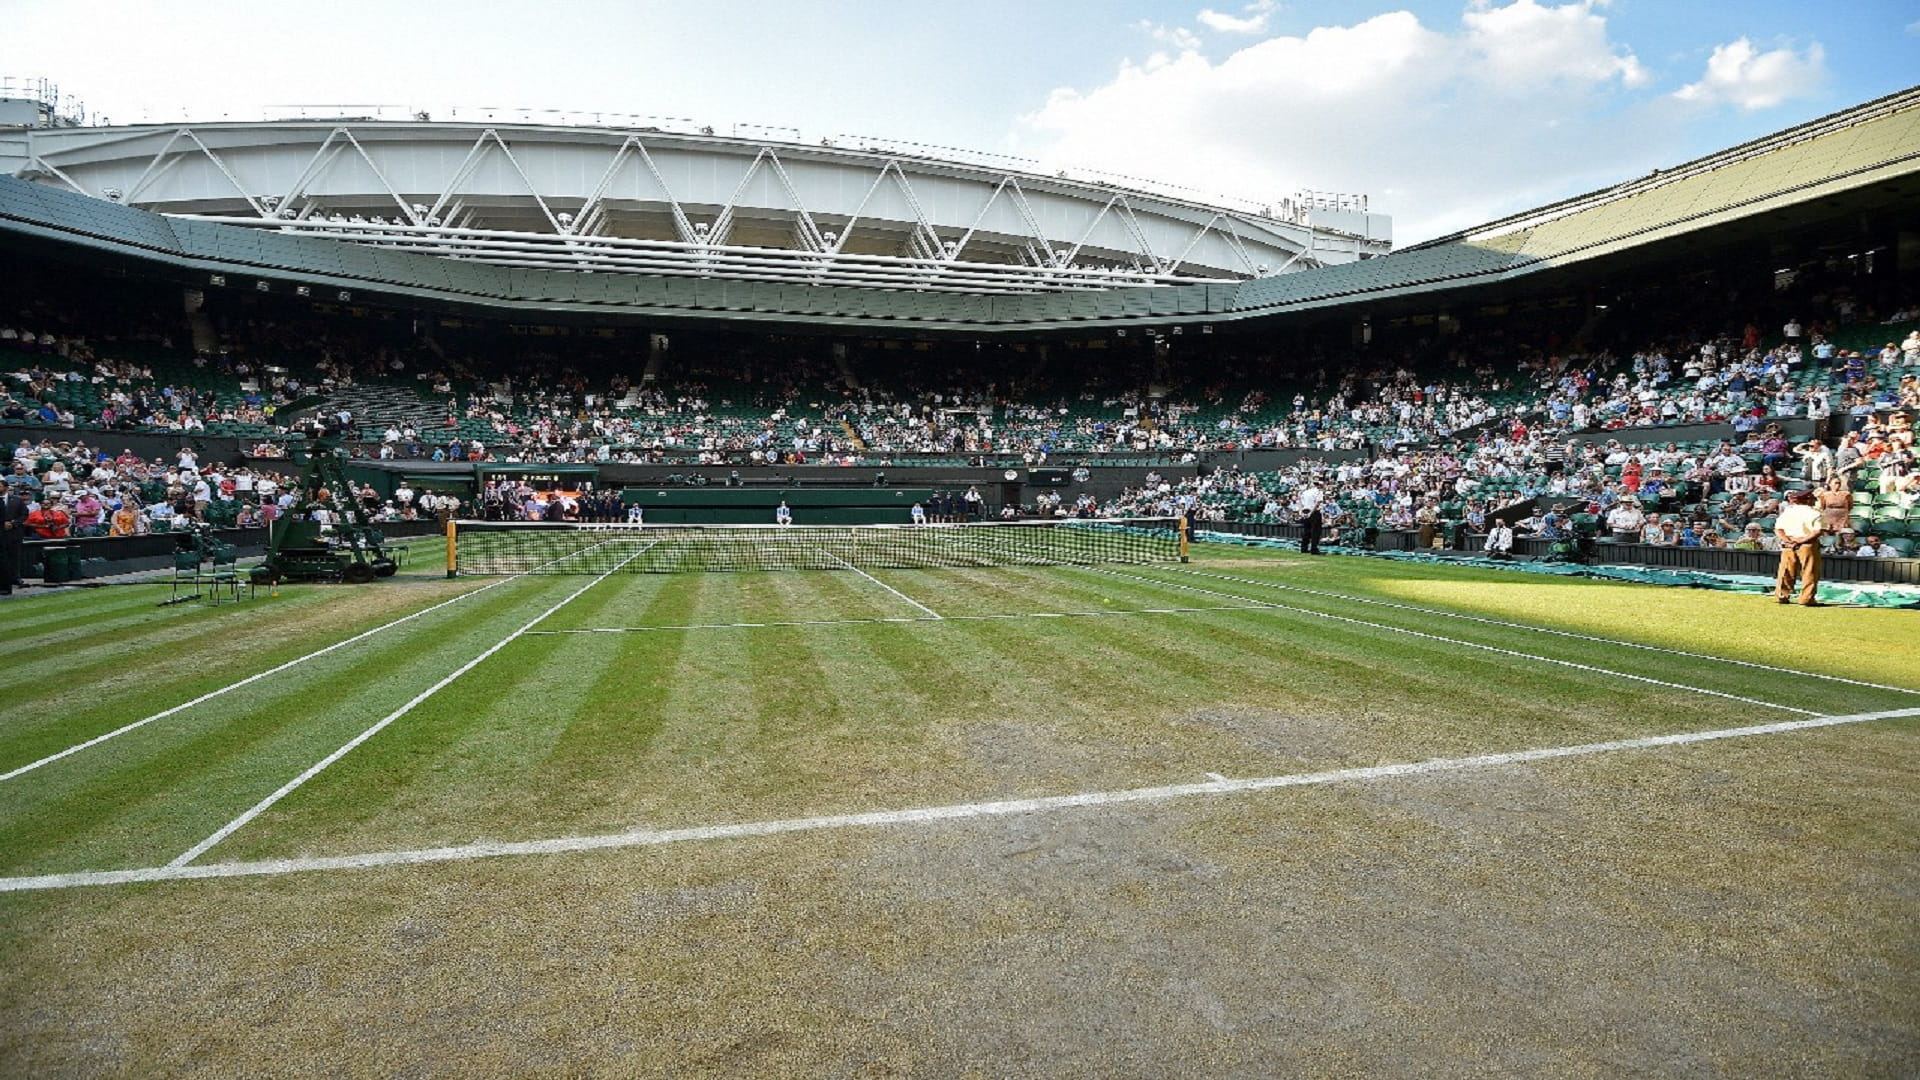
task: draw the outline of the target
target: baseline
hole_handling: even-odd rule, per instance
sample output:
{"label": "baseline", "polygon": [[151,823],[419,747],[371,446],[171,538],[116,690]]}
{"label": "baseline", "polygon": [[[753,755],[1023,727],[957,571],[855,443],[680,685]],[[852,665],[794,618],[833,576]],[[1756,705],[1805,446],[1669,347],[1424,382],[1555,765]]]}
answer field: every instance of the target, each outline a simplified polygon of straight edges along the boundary
{"label": "baseline", "polygon": [[[1273,603],[1262,605],[1265,609],[1290,612],[1474,649],[1674,689],[1810,716],[1821,715],[1815,710],[1811,710],[1572,661],[1553,658],[1402,627],[1290,605]],[[1092,568],[1111,575],[1219,597],[1256,603],[1260,601],[1235,594],[1101,567]]]}
{"label": "baseline", "polygon": [[1085,807],[1152,802],[1350,782],[1366,782],[1741,738],[1759,737],[1868,722],[1920,716],[1920,708],[1908,708],[1515,751],[1298,774],[1242,779],[1212,778],[1203,783],[1091,792],[1068,795],[660,830],[649,830],[512,842],[483,842],[453,846],[349,855],[71,873],[0,879],[0,892],[38,891],[177,880],[270,876],[331,870],[346,870],[641,847],[852,828],[881,827],[1033,814]]}
{"label": "baseline", "polygon": [[573,592],[558,603],[374,724],[169,863],[170,868],[184,866],[231,835],[338,760],[491,656],[575,599],[619,570],[648,549],[643,548]]}

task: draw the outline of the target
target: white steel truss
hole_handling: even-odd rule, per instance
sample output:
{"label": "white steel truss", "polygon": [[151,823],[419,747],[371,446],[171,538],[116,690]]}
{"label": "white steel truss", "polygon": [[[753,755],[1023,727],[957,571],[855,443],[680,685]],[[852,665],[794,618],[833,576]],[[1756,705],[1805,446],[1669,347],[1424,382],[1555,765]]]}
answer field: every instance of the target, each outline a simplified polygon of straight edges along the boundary
{"label": "white steel truss", "polygon": [[570,270],[976,293],[1084,290],[1240,280],[1385,253],[1386,240],[1136,192],[878,150],[847,150],[651,132],[347,121],[30,132],[23,176],[162,213],[495,264]]}

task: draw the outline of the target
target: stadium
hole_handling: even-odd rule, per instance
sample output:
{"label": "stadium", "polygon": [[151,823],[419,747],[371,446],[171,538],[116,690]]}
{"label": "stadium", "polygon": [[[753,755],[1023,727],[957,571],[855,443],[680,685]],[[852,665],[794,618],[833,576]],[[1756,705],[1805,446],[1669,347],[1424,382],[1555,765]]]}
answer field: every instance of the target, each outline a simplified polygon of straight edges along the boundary
{"label": "stadium", "polygon": [[1232,1076],[1571,1075],[1901,1076],[1920,1070],[1917,817],[1920,545],[1920,87],[1408,248],[1368,194],[1301,191],[1265,204],[938,146],[603,113],[299,111],[257,120],[106,125],[72,114],[47,82],[0,91],[0,435],[12,451],[0,680],[0,936],[8,955],[0,1070],[10,1075]]}

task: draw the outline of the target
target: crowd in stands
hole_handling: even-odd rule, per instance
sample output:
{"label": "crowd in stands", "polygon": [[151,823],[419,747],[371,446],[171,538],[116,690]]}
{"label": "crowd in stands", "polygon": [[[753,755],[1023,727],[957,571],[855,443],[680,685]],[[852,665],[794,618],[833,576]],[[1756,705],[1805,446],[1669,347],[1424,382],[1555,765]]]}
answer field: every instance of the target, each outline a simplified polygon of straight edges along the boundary
{"label": "crowd in stands", "polygon": [[[443,322],[431,333],[409,316],[289,306],[246,295],[182,313],[131,292],[88,309],[8,295],[0,308],[0,420],[63,428],[68,444],[38,441],[26,472],[45,490],[49,446],[86,488],[60,494],[87,505],[72,528],[111,532],[118,512],[135,506],[130,531],[213,514],[225,525],[272,515],[279,493],[246,469],[106,458],[76,440],[112,430],[241,436],[256,462],[285,452],[275,413],[314,391],[353,404],[355,452],[378,458],[479,461],[760,465],[1051,462],[1200,464],[1200,474],[1172,482],[1156,477],[1116,499],[1027,507],[1050,516],[1191,513],[1199,520],[1294,521],[1305,488],[1318,488],[1334,536],[1397,528],[1426,536],[1486,532],[1504,507],[1521,534],[1551,537],[1581,524],[1616,540],[1737,548],[1776,511],[1779,491],[1842,476],[1868,509],[1909,512],[1920,495],[1909,419],[1920,407],[1920,310],[1910,303],[1883,320],[1841,286],[1792,294],[1805,310],[1771,329],[1723,310],[1683,308],[1629,321],[1632,328],[1679,327],[1636,339],[1561,323],[1503,324],[1477,334],[1407,338],[1368,349],[1319,339],[1294,357],[1253,353],[1245,342],[1189,357],[1166,348],[1104,351],[1002,345],[977,353],[892,342],[829,348],[822,342],[733,336],[681,350],[588,331],[548,338]],[[1612,432],[1686,424],[1727,425],[1718,438],[1650,444],[1609,439]],[[1302,450],[1309,456],[1288,468],[1256,472],[1229,463],[1233,451]],[[499,515],[528,499],[499,491],[477,501]],[[1793,446],[1781,425],[1811,420],[1817,438]],[[436,508],[374,502],[381,515],[432,513]],[[591,521],[616,511],[590,501],[572,511]]]}
{"label": "crowd in stands", "polygon": [[294,505],[296,494],[287,477],[275,470],[199,460],[194,450],[185,447],[170,459],[144,459],[125,449],[117,454],[80,442],[22,439],[11,451],[4,483],[24,494],[31,508],[30,528],[39,538],[134,536],[210,527],[246,527],[262,525]]}
{"label": "crowd in stands", "polygon": [[977,354],[909,350],[827,354],[820,342],[739,341],[639,356],[635,340],[581,335],[551,339],[472,328],[419,332],[419,320],[290,308],[249,296],[213,305],[196,318],[132,300],[85,315],[42,302],[0,317],[0,419],[72,428],[271,436],[274,412],[310,392],[369,395],[357,413],[361,451],[377,457],[529,462],[664,462],[743,465],[882,465],[929,456],[967,462],[1139,459],[1176,463],[1239,450],[1298,449],[1341,454],[1387,446],[1443,446],[1458,433],[1523,416],[1536,428],[1587,431],[1686,423],[1733,423],[1741,436],[1773,417],[1854,418],[1920,404],[1920,330],[1868,345],[1859,332],[1876,325],[1843,296],[1819,296],[1826,319],[1790,320],[1775,334],[1746,319],[1735,329],[1670,333],[1626,347],[1559,339],[1560,329],[1496,329],[1464,338],[1345,353],[1320,343],[1305,358],[1217,352],[1188,361],[1176,352],[1041,357],[1036,349]]}
{"label": "crowd in stands", "polygon": [[[314,493],[301,491],[296,478],[259,464],[203,461],[190,445],[168,458],[143,458],[126,449],[116,454],[82,442],[22,439],[12,448],[0,482],[19,491],[28,504],[30,535],[39,539],[143,536],[203,529],[263,527],[283,514],[316,512],[328,516],[334,511],[313,506]],[[461,503],[457,498],[413,489],[403,482],[392,497],[383,496],[374,487],[351,482],[343,498],[353,503],[368,521],[428,520],[454,513]]]}

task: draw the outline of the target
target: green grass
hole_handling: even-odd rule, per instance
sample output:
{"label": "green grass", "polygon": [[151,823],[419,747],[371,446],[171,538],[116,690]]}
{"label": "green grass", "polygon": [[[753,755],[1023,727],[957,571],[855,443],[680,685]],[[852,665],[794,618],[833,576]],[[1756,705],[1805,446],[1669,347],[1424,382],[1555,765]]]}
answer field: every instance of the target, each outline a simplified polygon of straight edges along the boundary
{"label": "green grass", "polygon": [[[1256,775],[1353,759],[1416,759],[1790,718],[1796,713],[1678,688],[1689,687],[1825,714],[1910,706],[1918,695],[1803,677],[1814,672],[1899,685],[1920,635],[1905,612],[1788,609],[1743,596],[1354,560],[1309,560],[1218,549],[1189,566],[882,571],[874,576],[947,617],[937,622],[868,579],[846,572],[620,575],[597,584],[273,808],[207,858],[276,857],[862,810],[1189,781],[1211,772]],[[12,875],[159,864],[170,858],[591,579],[565,576],[519,579],[0,785],[0,872]],[[29,601],[0,649],[8,716],[0,735],[2,772],[481,584],[421,578],[360,590],[307,587],[230,608],[154,607],[151,593],[133,588]],[[1234,734],[1223,709],[1345,723],[1343,756],[1278,759]],[[1552,628],[1769,665],[1746,667],[1536,632]],[[1145,608],[1221,608],[1160,615]],[[1463,621],[1449,611],[1517,625]]]}
{"label": "green grass", "polygon": [[[599,582],[213,848],[200,862],[365,853],[493,839],[522,840],[1142,787],[1446,757],[1920,705],[1920,620],[1899,611],[1781,607],[1754,596],[1201,546],[1191,566],[874,571],[874,577],[947,617],[936,621],[865,577],[846,572],[621,575]],[[509,579],[457,603],[0,784],[0,877],[153,866],[167,862],[589,581],[585,576]],[[152,589],[108,589],[10,602],[0,637],[0,773],[498,579],[438,580],[424,573],[369,587],[289,587],[238,606],[156,608]],[[102,906],[125,919],[156,886],[106,890],[120,901],[65,894],[0,896],[17,929],[0,935],[4,954],[30,965],[50,921]],[[595,873],[597,855],[551,856],[543,869],[393,870],[425,883]],[[263,878],[260,895],[383,888],[365,874],[308,886]],[[767,858],[803,879],[819,868],[807,853],[844,843],[826,838]],[[1753,668],[1540,632],[1560,630],[1745,661]],[[1235,804],[1205,832],[1203,846],[1234,862]],[[42,975],[17,971],[0,1011],[23,1007]],[[1792,737],[1837,753],[1853,728]],[[1342,811],[1353,828],[1405,829],[1370,811]],[[1884,846],[1884,835],[1856,824],[1829,826],[1853,842]],[[1715,752],[1731,771],[1763,752],[1731,744]],[[230,897],[236,885],[186,882],[164,887]],[[1911,736],[1913,720],[1870,725],[1882,740]],[[1882,689],[1811,678],[1816,673],[1910,688]],[[1632,774],[1611,777],[1624,804],[1634,802]],[[720,880],[766,880],[735,865]],[[400,917],[375,904],[364,918]]]}

